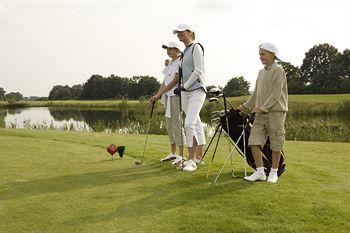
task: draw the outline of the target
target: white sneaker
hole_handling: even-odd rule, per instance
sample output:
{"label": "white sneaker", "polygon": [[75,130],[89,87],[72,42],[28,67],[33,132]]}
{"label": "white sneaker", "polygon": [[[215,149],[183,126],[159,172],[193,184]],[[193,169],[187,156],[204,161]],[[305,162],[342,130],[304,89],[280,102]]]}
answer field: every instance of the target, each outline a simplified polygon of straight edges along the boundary
{"label": "white sneaker", "polygon": [[201,159],[193,158],[193,161],[198,165],[204,165],[205,163],[206,162],[202,159],[201,161]]}
{"label": "white sneaker", "polygon": [[170,154],[168,155],[164,158],[160,160],[162,162],[169,161],[173,160],[177,158],[177,156],[172,153],[168,153]]}
{"label": "white sneaker", "polygon": [[276,183],[278,179],[278,176],[276,172],[270,172],[268,177],[267,182]]}
{"label": "white sneaker", "polygon": [[171,164],[175,166],[177,166],[180,162],[181,164],[182,159],[185,160],[185,158],[180,157],[182,156],[177,156],[172,162]]}
{"label": "white sneaker", "polygon": [[193,160],[189,160],[186,165],[183,169],[183,171],[186,171],[191,172],[196,170],[197,169],[197,165],[196,164]]}
{"label": "white sneaker", "polygon": [[257,181],[259,180],[264,181],[266,180],[266,176],[265,173],[262,173],[255,171],[252,175],[244,177],[245,180],[255,182],[253,181]]}
{"label": "white sneaker", "polygon": [[177,163],[178,169],[182,170],[187,164],[189,162],[185,160],[185,159]]}

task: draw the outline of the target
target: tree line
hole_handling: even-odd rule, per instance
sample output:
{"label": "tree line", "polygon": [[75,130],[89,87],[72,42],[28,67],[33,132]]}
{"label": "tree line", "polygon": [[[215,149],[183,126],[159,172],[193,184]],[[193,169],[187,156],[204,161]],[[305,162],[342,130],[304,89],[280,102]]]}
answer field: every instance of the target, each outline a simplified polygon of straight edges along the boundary
{"label": "tree line", "polygon": [[145,98],[155,93],[160,87],[160,83],[154,77],[146,76],[134,76],[131,78],[120,77],[113,74],[106,78],[100,75],[93,75],[82,85],[75,85],[71,87],[67,86],[57,85],[53,87],[49,94],[48,99],[51,100],[65,100],[72,99],[87,100],[110,99],[136,99]]}
{"label": "tree line", "polygon": [[8,100],[17,101],[23,99],[23,95],[19,92],[11,92],[7,94],[6,95],[6,90],[5,92],[4,88],[0,87],[0,101]]}
{"label": "tree line", "polygon": [[[278,63],[285,69],[288,86],[288,90],[290,94],[319,94],[326,93],[330,94],[339,93],[350,93],[350,50],[346,49],[341,53],[332,45],[325,43],[314,46],[305,53],[305,57],[301,66],[295,66],[288,62],[282,61]],[[74,85],[70,87],[67,85],[57,85],[52,88],[48,97],[49,100],[66,100],[70,99],[85,100],[112,99],[144,99],[154,94],[158,89],[160,84],[154,77],[146,76],[134,76],[131,78],[122,77],[112,74],[108,77],[95,74],[90,77],[83,85]],[[250,83],[242,76],[231,78],[222,89],[229,96],[234,96],[249,95]],[[6,94],[5,90],[0,87],[0,100],[19,100],[23,98],[22,94],[18,92],[13,92]],[[214,86],[208,86],[207,89],[209,89]]]}
{"label": "tree line", "polygon": [[316,45],[307,52],[300,67],[295,66],[287,62],[280,62],[286,73],[288,86],[288,90],[290,94],[321,94],[350,93],[350,50],[346,49],[341,53],[336,48],[331,45],[324,43],[325,44]]}

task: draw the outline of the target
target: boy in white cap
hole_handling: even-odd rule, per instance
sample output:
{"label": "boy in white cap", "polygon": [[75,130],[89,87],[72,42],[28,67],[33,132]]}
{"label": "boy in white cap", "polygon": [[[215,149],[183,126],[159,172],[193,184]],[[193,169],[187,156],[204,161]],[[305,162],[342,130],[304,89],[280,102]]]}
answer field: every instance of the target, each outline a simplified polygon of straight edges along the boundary
{"label": "boy in white cap", "polygon": [[[183,157],[184,139],[185,139],[184,130],[181,123],[181,116],[179,104],[180,100],[179,97],[174,94],[174,90],[179,79],[178,75],[181,56],[181,46],[179,42],[175,41],[171,41],[166,45],[162,45],[162,48],[166,49],[167,55],[172,59],[165,63],[166,67],[163,71],[164,76],[164,80],[159,89],[156,95],[152,96],[150,100],[153,102],[160,98],[162,96],[164,97],[166,128],[169,137],[171,152],[165,157],[160,161],[162,162],[174,160],[174,164],[181,162],[185,158]],[[180,147],[179,148],[179,156],[176,155],[176,146]]]}
{"label": "boy in white cap", "polygon": [[284,148],[285,136],[285,131],[284,126],[287,110],[288,112],[288,98],[287,81],[285,73],[282,67],[275,62],[275,60],[279,60],[278,51],[275,45],[271,43],[264,43],[259,46],[260,59],[264,67],[259,72],[254,91],[248,100],[239,107],[240,110],[244,112],[248,109],[252,109],[252,113],[256,113],[248,143],[251,148],[257,169],[253,174],[244,178],[246,180],[251,181],[266,180],[262,159],[262,154],[261,149],[265,144],[268,136],[270,140],[270,148],[272,151],[272,167],[268,177],[267,182],[276,183],[278,179],[277,173],[281,152]]}

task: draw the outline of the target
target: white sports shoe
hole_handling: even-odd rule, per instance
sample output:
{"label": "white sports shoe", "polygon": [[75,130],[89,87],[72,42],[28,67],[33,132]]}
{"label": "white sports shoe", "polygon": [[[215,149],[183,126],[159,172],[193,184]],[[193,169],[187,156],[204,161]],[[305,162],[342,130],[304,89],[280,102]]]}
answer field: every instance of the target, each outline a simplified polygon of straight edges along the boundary
{"label": "white sports shoe", "polygon": [[172,162],[171,164],[175,166],[178,166],[176,165],[181,164],[182,158],[185,162],[185,158],[180,157],[182,156],[177,156]]}
{"label": "white sports shoe", "polygon": [[204,165],[205,163],[205,162],[202,158],[202,160],[195,158],[193,158],[193,161],[198,165]]}
{"label": "white sports shoe", "polygon": [[190,161],[189,159],[186,165],[183,169],[183,171],[186,171],[191,172],[196,170],[197,168],[197,166],[195,162],[191,159]]}
{"label": "white sports shoe", "polygon": [[245,180],[255,182],[253,181],[257,181],[259,180],[264,181],[266,180],[266,176],[265,173],[260,173],[262,172],[255,171],[252,175],[244,177]]}
{"label": "white sports shoe", "polygon": [[276,172],[270,172],[268,177],[267,181],[272,183],[276,183],[278,179],[278,176]]}
{"label": "white sports shoe", "polygon": [[177,156],[172,153],[168,153],[170,154],[168,155],[164,158],[160,160],[162,162],[169,161],[173,160],[177,158]]}

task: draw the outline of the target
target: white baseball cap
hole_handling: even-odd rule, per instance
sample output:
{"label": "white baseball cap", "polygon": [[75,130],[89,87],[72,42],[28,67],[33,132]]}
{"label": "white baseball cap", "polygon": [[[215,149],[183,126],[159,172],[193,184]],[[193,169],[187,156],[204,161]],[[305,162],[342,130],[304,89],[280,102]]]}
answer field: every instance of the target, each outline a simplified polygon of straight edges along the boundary
{"label": "white baseball cap", "polygon": [[277,47],[272,43],[266,42],[264,43],[263,43],[258,47],[260,48],[268,51],[274,53],[277,59],[280,60],[281,60],[279,56]]}
{"label": "white baseball cap", "polygon": [[181,45],[179,42],[175,41],[172,41],[168,42],[165,46],[163,43],[162,48],[166,49],[169,48],[176,48],[180,51],[182,50]]}
{"label": "white baseball cap", "polygon": [[178,25],[176,29],[173,30],[173,34],[178,34],[176,33],[184,31],[188,30],[192,32],[193,32],[193,29],[190,25],[186,24],[182,24]]}

